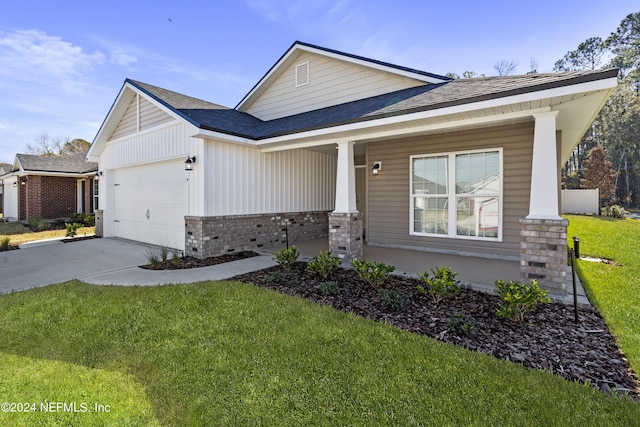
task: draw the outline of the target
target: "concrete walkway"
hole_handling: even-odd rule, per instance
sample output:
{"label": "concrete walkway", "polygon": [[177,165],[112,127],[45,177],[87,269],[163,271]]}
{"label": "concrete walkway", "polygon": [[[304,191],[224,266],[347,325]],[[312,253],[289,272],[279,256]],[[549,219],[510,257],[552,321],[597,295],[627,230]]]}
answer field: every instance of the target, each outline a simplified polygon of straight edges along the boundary
{"label": "concrete walkway", "polygon": [[190,283],[205,280],[221,280],[237,275],[269,267],[276,264],[270,255],[251,258],[203,268],[167,271],[159,271],[145,270],[137,267],[148,263],[147,254],[152,247],[135,242],[110,238],[102,238],[68,243],[64,243],[59,239],[21,245],[21,249],[0,253],[0,294],[43,286],[78,279],[91,284],[108,285],[159,285],[173,283]]}

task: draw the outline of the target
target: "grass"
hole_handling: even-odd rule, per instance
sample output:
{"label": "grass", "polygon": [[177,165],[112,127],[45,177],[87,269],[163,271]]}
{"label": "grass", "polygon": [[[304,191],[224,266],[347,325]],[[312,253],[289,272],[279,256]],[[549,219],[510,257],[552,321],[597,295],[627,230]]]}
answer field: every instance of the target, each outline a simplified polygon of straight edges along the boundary
{"label": "grass", "polygon": [[640,405],[540,371],[536,371],[312,303],[247,284],[228,282],[210,282],[166,287],[98,287],[72,282],[0,296],[0,401],[86,401],[109,405],[113,412],[94,414],[43,413],[31,414],[0,413],[0,425],[31,424],[54,425],[296,425],[577,425],[586,426],[639,425]]}
{"label": "grass", "polygon": [[[50,230],[38,232],[32,232],[27,228],[18,222],[11,222],[9,223],[0,223],[0,239],[4,237],[10,237],[10,245],[17,245],[28,242],[59,237],[65,237],[66,233],[66,230]],[[82,227],[77,230],[77,236],[81,236],[85,234],[95,234],[95,227]]]}
{"label": "grass", "polygon": [[590,300],[602,315],[635,372],[640,375],[640,221],[632,219],[617,219],[602,217],[567,216],[570,222],[568,233],[569,241],[576,235],[580,240],[580,255],[585,256],[612,259],[622,266],[578,260],[577,270]]}

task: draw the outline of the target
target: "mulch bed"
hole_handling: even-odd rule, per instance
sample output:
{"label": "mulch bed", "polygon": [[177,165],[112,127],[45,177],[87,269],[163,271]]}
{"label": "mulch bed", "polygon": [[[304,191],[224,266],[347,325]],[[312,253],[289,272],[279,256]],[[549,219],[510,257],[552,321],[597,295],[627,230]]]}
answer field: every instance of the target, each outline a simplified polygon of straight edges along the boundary
{"label": "mulch bed", "polygon": [[[635,400],[640,400],[640,380],[632,371],[598,312],[594,308],[580,309],[578,325],[574,323],[573,307],[555,303],[542,305],[522,323],[515,323],[495,315],[499,300],[497,296],[462,288],[459,294],[435,305],[429,296],[419,293],[416,288],[421,282],[413,278],[392,276],[384,287],[402,296],[404,308],[397,311],[382,302],[381,292],[360,280],[351,269],[339,269],[328,278],[341,286],[337,296],[323,296],[319,285],[325,280],[315,273],[306,270],[307,263],[296,262],[288,272],[276,267],[234,277],[230,280],[249,282],[290,295],[298,296],[373,320],[392,324],[406,330],[537,369],[545,370],[568,379],[589,384],[606,392],[627,395]],[[470,315],[475,333],[469,334],[454,331],[450,323],[453,315]]]}
{"label": "mulch bed", "polygon": [[100,238],[100,236],[92,235],[90,236],[84,236],[69,238],[62,239],[61,241],[64,243],[74,242],[88,240]]}
{"label": "mulch bed", "polygon": [[259,256],[258,253],[251,251],[242,251],[240,252],[227,254],[219,256],[202,259],[198,259],[193,257],[185,257],[174,260],[170,258],[165,261],[162,261],[154,267],[150,264],[141,266],[139,268],[159,270],[173,270],[186,269],[210,266],[229,262],[252,257]]}

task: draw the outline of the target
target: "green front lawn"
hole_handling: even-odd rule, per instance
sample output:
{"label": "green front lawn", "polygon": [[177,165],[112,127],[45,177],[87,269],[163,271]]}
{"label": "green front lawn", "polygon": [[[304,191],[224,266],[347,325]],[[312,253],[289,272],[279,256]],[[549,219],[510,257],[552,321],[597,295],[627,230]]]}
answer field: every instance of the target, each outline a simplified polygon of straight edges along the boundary
{"label": "green front lawn", "polygon": [[279,426],[324,425],[575,425],[586,426],[639,425],[640,403],[606,395],[590,387],[467,350],[252,285],[228,282],[209,282],[180,286],[150,287],[94,287],[77,281],[0,296],[0,402],[70,402],[109,405],[110,413],[0,413],[0,425],[275,425]]}
{"label": "green front lawn", "polygon": [[570,222],[568,233],[568,238],[573,246],[572,236],[580,238],[580,256],[610,259],[622,265],[619,266],[582,260],[577,261],[578,273],[592,304],[597,307],[636,373],[640,375],[640,221],[632,219],[617,219],[601,217],[567,216]]}

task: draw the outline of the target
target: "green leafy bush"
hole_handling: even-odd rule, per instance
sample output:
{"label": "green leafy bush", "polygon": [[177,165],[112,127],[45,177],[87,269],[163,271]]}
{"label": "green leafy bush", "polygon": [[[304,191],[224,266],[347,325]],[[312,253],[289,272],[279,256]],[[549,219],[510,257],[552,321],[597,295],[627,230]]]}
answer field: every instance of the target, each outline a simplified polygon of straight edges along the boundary
{"label": "green leafy bush", "polygon": [[424,294],[429,294],[435,305],[447,297],[453,296],[458,294],[460,290],[460,286],[456,283],[455,278],[458,273],[452,271],[451,267],[437,267],[435,270],[431,267],[432,278],[427,271],[420,278],[427,286],[426,290],[422,285],[417,287],[418,291]]}
{"label": "green leafy bush", "polygon": [[28,222],[29,228],[33,231],[42,231],[49,230],[51,227],[50,223],[46,220],[42,218],[34,217],[28,219],[27,224]]}
{"label": "green leafy bush", "polygon": [[468,336],[471,335],[475,335],[475,326],[473,316],[460,313],[456,313],[449,319],[448,324],[449,329],[455,333]]}
{"label": "green leafy bush", "polygon": [[601,215],[603,216],[617,218],[624,218],[624,210],[618,205],[613,205],[601,208]]}
{"label": "green leafy bush", "polygon": [[373,262],[363,259],[361,260],[352,260],[351,265],[358,276],[360,278],[375,288],[382,286],[387,281],[389,274],[395,270],[394,266],[386,264],[382,262]]}
{"label": "green leafy bush", "polygon": [[84,226],[94,226],[95,224],[95,216],[94,214],[84,213],[72,213],[70,217],[71,221],[72,222],[79,223],[83,225]]}
{"label": "green leafy bush", "polygon": [[335,296],[339,294],[340,292],[340,288],[338,284],[336,282],[332,281],[324,281],[319,284],[320,291],[323,296]]}
{"label": "green leafy bush", "polygon": [[276,272],[273,272],[269,274],[267,278],[267,283],[275,283],[279,282],[281,278],[280,273]]}
{"label": "green leafy bush", "polygon": [[10,239],[9,237],[5,237],[1,239],[0,240],[0,251],[7,251],[9,248]]}
{"label": "green leafy bush", "polygon": [[496,282],[498,295],[502,301],[497,310],[497,314],[502,317],[517,322],[523,321],[527,313],[534,311],[538,304],[551,302],[550,298],[547,297],[548,291],[540,288],[536,280],[532,279],[530,284],[526,283],[500,280]]}
{"label": "green leafy bush", "polygon": [[404,310],[405,298],[399,293],[395,291],[388,289],[380,289],[380,300],[383,306],[392,311],[396,312]]}
{"label": "green leafy bush", "polygon": [[81,224],[77,223],[65,223],[66,229],[66,237],[71,237],[71,238],[75,237],[77,233],[77,229],[81,227]]}
{"label": "green leafy bush", "polygon": [[275,253],[275,258],[277,262],[285,271],[289,271],[294,263],[299,257],[299,253],[295,245],[290,248],[280,250]]}
{"label": "green leafy bush", "polygon": [[342,264],[339,257],[332,255],[330,250],[324,251],[326,252],[320,251],[319,255],[313,258],[308,264],[307,269],[318,273],[324,278],[326,278]]}

